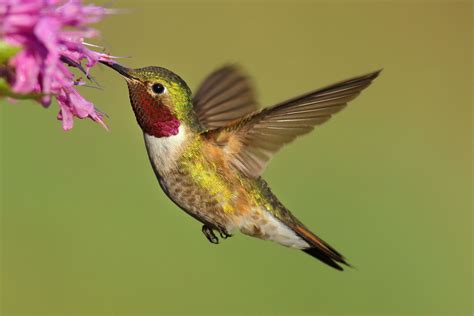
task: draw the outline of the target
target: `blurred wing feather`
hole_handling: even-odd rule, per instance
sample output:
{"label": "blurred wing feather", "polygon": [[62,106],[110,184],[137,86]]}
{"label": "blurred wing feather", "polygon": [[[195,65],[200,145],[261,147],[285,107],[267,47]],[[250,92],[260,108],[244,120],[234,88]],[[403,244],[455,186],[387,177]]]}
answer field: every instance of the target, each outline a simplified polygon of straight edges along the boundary
{"label": "blurred wing feather", "polygon": [[217,70],[207,77],[199,88],[193,99],[194,109],[198,117],[200,122],[206,130],[210,130],[228,125],[229,123],[257,110],[257,103],[255,99],[255,95],[250,81],[241,71],[236,65],[228,65]]}

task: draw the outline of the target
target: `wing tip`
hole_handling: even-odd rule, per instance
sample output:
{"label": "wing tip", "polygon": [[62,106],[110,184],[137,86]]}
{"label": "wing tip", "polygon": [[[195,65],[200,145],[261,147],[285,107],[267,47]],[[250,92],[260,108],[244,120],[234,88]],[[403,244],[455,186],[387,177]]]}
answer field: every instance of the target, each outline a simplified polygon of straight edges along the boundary
{"label": "wing tip", "polygon": [[380,68],[376,70],[365,74],[348,80],[349,81],[367,82],[368,81],[370,83],[380,75],[380,74],[383,70],[383,68]]}
{"label": "wing tip", "polygon": [[385,68],[380,68],[370,73],[369,72],[369,76],[373,79],[372,80],[378,77],[380,74],[384,69]]}

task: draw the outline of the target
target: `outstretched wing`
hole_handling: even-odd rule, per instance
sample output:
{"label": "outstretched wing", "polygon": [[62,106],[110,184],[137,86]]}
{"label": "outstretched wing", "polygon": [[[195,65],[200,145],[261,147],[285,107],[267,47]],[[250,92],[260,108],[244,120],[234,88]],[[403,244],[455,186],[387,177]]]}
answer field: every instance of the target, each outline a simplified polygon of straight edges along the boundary
{"label": "outstretched wing", "polygon": [[248,177],[255,178],[262,174],[273,155],[284,145],[292,141],[297,137],[311,131],[314,127],[327,121],[334,114],[340,111],[378,76],[380,71],[367,74],[340,82],[286,101],[250,115],[243,119],[233,124],[208,133],[208,137],[213,138],[218,145],[225,148],[227,152],[231,154],[230,163]]}
{"label": "outstretched wing", "polygon": [[231,122],[257,110],[257,103],[255,99],[255,95],[250,81],[236,65],[229,65],[221,68],[211,74],[207,77],[199,88],[193,99],[193,104],[195,112],[204,128],[209,130],[225,126]]}

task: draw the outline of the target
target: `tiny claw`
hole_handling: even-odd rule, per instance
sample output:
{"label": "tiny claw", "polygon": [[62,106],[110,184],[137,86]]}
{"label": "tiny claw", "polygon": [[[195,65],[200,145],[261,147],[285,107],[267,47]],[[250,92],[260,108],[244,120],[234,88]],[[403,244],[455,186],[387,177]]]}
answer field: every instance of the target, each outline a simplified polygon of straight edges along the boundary
{"label": "tiny claw", "polygon": [[230,237],[231,237],[233,236],[226,231],[224,230],[219,230],[219,235],[220,233],[221,238],[226,239]]}
{"label": "tiny claw", "polygon": [[218,238],[217,237],[214,233],[212,229],[205,225],[203,225],[202,230],[202,231],[205,236],[209,241],[210,242],[214,244],[218,244],[219,242]]}

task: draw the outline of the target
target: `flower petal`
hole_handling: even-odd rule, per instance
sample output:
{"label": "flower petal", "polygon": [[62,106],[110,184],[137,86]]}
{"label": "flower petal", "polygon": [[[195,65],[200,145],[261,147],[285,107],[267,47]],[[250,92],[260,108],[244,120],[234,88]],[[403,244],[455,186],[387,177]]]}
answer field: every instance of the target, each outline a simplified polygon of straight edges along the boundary
{"label": "flower petal", "polygon": [[76,78],[64,62],[64,57],[69,59],[68,65],[82,69],[81,62],[85,62],[84,68],[87,75],[92,67],[96,65],[99,60],[109,60],[114,57],[91,50],[84,45],[83,39],[99,36],[97,31],[87,25],[99,21],[108,13],[105,8],[92,5],[84,5],[82,0],[0,0],[0,39],[12,45],[22,46],[22,50],[7,61],[8,67],[14,70],[13,78],[8,78],[8,83],[13,91],[18,94],[27,95],[32,93],[38,101],[45,106],[50,105],[53,96],[57,99],[60,109],[58,117],[63,123],[63,129],[67,130],[73,127],[73,118],[89,118],[106,127],[101,113],[97,111],[92,103],[83,98],[75,88],[81,83],[80,78]]}

